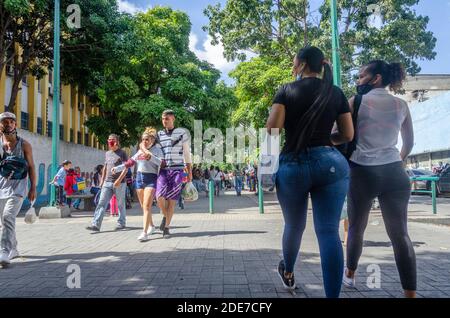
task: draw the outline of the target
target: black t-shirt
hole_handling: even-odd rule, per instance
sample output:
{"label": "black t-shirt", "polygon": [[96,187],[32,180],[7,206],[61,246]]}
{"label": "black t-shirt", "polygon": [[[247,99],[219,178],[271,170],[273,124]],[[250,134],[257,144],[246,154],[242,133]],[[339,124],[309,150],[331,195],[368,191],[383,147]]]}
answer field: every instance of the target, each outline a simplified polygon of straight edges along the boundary
{"label": "black t-shirt", "polygon": [[[275,103],[284,105],[286,113],[284,126],[285,130],[286,142],[282,153],[293,152],[298,140],[293,140],[297,130],[299,130],[298,123],[305,113],[314,102],[318,95],[322,79],[316,78],[306,78],[282,86],[278,91],[273,101]],[[337,86],[333,86],[332,96],[320,118],[310,140],[306,143],[307,147],[328,146],[332,146],[330,137],[333,126],[338,116],[344,113],[350,112],[348,101],[341,89]]]}

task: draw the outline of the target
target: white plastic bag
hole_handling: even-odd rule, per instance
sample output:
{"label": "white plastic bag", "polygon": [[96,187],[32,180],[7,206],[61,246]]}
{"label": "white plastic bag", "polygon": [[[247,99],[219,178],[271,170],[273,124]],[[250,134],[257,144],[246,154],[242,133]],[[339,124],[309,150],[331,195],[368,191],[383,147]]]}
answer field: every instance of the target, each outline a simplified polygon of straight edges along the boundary
{"label": "white plastic bag", "polygon": [[196,201],[198,198],[198,192],[193,183],[191,182],[187,182],[182,192],[182,196],[185,201]]}
{"label": "white plastic bag", "polygon": [[261,146],[261,149],[259,157],[258,170],[258,178],[261,182],[261,186],[264,191],[268,191],[272,190],[275,186],[275,175],[278,170],[279,164],[279,139],[278,130],[272,135],[266,134],[263,142]]}
{"label": "white plastic bag", "polygon": [[34,200],[31,204],[30,209],[26,212],[24,220],[25,220],[25,223],[30,224],[36,223],[37,217],[35,210],[34,205],[36,201]]}

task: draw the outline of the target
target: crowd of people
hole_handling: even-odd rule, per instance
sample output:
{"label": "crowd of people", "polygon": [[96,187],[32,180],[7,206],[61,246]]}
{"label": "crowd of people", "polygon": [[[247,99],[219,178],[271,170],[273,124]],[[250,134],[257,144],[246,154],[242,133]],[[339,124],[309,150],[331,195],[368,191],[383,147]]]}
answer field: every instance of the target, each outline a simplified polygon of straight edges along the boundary
{"label": "crowd of people", "polygon": [[257,170],[257,166],[249,164],[242,168],[237,165],[232,169],[226,170],[214,165],[208,166],[197,165],[193,164],[193,183],[199,193],[204,192],[209,196],[209,183],[212,182],[213,186],[214,195],[219,196],[222,191],[234,189],[236,192],[237,196],[240,196],[243,190],[248,189],[249,192],[257,192],[258,187]]}
{"label": "crowd of people", "polygon": [[[308,198],[311,197],[315,232],[318,239],[326,297],[339,297],[342,284],[350,288],[355,287],[355,275],[363,248],[363,240],[372,203],[377,198],[379,202],[387,233],[391,241],[405,297],[415,297],[417,280],[415,252],[407,229],[407,209],[410,196],[410,182],[403,165],[414,144],[412,121],[406,102],[388,93],[387,88],[398,91],[406,75],[401,64],[374,60],[361,67],[357,83],[357,94],[348,100],[341,89],[334,85],[331,66],[320,49],[309,46],[300,50],[293,60],[293,74],[296,80],[281,87],[276,94],[266,125],[269,135],[273,128],[284,129],[285,143],[279,158],[279,167],[274,177],[279,200],[285,223],[282,241],[283,258],[278,265],[278,273],[285,288],[292,290],[296,288],[294,269],[299,253],[302,236],[306,226]],[[116,230],[126,229],[126,203],[131,167],[137,165],[137,172],[134,184],[143,213],[143,230],[138,237],[138,241],[146,241],[157,229],[152,217],[152,203],[155,197],[163,215],[159,228],[165,238],[169,237],[176,204],[179,200],[184,183],[192,181],[198,191],[208,194],[210,181],[214,184],[214,195],[219,196],[224,189],[234,188],[238,197],[246,185],[249,191],[257,192],[257,166],[250,165],[222,171],[218,166],[191,165],[190,141],[185,129],[175,127],[175,113],[169,109],[162,113],[162,130],[146,129],[142,134],[137,153],[130,158],[120,146],[120,137],[114,133],[110,135],[104,165],[97,165],[90,190],[99,197],[91,224],[87,229],[96,232],[101,231],[103,218],[108,205],[115,195],[118,214]],[[15,233],[15,219],[26,196],[32,202],[36,196],[36,178],[30,143],[17,136],[14,113],[2,113],[0,117],[1,143],[3,162],[14,161],[14,168],[5,168],[6,164],[0,165],[0,209],[3,226],[0,263],[7,264],[18,255]],[[71,161],[65,161],[53,181],[57,189],[59,205],[72,204],[64,199],[64,193],[69,194],[80,181],[79,169],[72,169]],[[345,267],[343,248],[339,235],[339,223],[342,218],[348,219],[348,235]],[[401,152],[396,147],[399,133],[403,140]],[[27,192],[28,178],[31,186]]]}

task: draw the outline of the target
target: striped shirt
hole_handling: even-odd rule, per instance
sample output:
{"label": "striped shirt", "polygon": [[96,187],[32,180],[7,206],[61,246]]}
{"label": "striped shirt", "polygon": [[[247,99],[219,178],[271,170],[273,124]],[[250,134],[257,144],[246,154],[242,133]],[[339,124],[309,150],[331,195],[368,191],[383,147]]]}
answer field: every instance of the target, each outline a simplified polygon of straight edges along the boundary
{"label": "striped shirt", "polygon": [[175,128],[171,130],[163,130],[159,131],[157,137],[163,153],[166,164],[165,169],[170,170],[180,170],[184,168],[185,158],[183,151],[183,144],[188,144],[190,149],[190,137],[189,133],[186,129],[182,128]]}

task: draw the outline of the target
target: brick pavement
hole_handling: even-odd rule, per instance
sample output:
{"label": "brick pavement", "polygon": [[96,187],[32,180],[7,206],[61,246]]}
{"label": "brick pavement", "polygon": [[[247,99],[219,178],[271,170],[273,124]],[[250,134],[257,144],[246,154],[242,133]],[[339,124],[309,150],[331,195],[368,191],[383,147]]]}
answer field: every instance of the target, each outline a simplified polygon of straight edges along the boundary
{"label": "brick pavement", "polygon": [[[84,229],[91,219],[92,212],[74,213],[72,219],[40,220],[32,225],[25,224],[21,216],[17,222],[17,234],[22,257],[13,261],[9,268],[0,269],[0,297],[178,297],[191,298],[198,297],[263,298],[270,297],[291,298],[324,297],[319,254],[310,211],[298,261],[296,265],[296,279],[300,289],[294,296],[284,290],[276,272],[276,267],[281,257],[281,240],[283,221],[275,195],[269,193],[265,198],[265,214],[259,214],[256,195],[247,193],[241,197],[235,197],[231,191],[215,201],[216,214],[208,214],[208,200],[203,194],[197,202],[187,203],[185,211],[177,209],[173,223],[172,237],[164,240],[159,232],[152,236],[150,241],[142,243],[137,241],[142,221],[137,204],[128,213],[128,230],[114,233],[115,217],[105,217],[102,232],[93,234]],[[385,231],[379,210],[371,215],[365,238],[365,247],[358,272],[356,289],[342,289],[341,297],[347,298],[362,297],[403,297],[393,257],[392,248]],[[409,222],[409,229],[417,254],[418,297],[450,297],[450,227],[414,222]],[[81,289],[71,289],[67,288],[67,267],[71,264],[77,264],[81,270]],[[368,276],[366,269],[372,263],[381,267],[381,288],[370,289],[366,283]],[[429,206],[423,202],[427,198],[420,198],[420,205],[411,206],[413,216],[429,216]],[[442,204],[440,208],[441,217],[450,211],[450,205]],[[157,208],[154,216],[155,224],[159,224],[161,217]]]}

